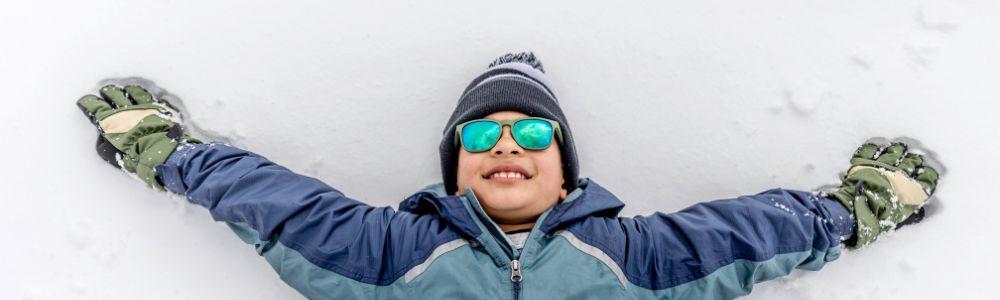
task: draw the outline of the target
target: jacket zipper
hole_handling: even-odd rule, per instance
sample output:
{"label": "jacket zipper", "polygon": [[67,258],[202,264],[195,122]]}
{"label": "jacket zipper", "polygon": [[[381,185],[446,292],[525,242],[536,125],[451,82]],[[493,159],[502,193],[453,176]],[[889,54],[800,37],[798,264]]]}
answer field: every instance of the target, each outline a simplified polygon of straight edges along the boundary
{"label": "jacket zipper", "polygon": [[510,266],[511,264],[511,276],[510,278],[513,283],[513,300],[520,300],[520,294],[522,277],[519,260],[516,259],[511,261]]}
{"label": "jacket zipper", "polygon": [[[520,300],[520,294],[522,287],[521,282],[523,278],[519,259],[523,249],[519,250],[510,244],[504,233],[496,223],[486,215],[478,205],[478,200],[473,192],[469,188],[466,192],[465,196],[468,201],[467,205],[471,205],[474,215],[473,217],[477,218],[483,223],[482,225],[488,227],[492,225],[492,229],[495,229],[496,233],[488,228],[487,230],[502,249],[511,253],[506,253],[512,260],[510,261],[511,273],[511,279],[513,287],[513,299]],[[525,247],[526,249],[530,243],[526,242]],[[536,226],[541,223],[535,223]]]}

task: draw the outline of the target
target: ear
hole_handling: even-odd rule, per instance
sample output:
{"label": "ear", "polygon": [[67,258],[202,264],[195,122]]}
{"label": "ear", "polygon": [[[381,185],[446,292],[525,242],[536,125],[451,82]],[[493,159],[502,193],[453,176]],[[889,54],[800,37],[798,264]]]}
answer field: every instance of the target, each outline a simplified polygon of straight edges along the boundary
{"label": "ear", "polygon": [[[567,198],[568,192],[565,188],[562,188],[560,194],[560,196],[559,201],[561,202]],[[560,184],[560,186],[564,186],[565,180],[566,179],[563,179]]]}
{"label": "ear", "polygon": [[[566,200],[566,195],[570,193],[569,192],[568,193],[564,187],[563,189],[559,191],[559,202],[561,202],[564,200]],[[566,186],[566,178],[562,178],[564,179],[559,181],[559,186],[561,187]]]}

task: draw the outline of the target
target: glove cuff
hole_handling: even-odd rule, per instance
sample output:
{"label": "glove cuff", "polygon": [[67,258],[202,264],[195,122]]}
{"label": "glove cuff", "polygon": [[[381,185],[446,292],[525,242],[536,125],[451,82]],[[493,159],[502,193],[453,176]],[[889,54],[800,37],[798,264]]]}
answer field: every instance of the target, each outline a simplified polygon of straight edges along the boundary
{"label": "glove cuff", "polygon": [[[164,163],[176,149],[179,143],[183,142],[188,143],[201,143],[200,141],[183,134],[177,137],[171,137],[174,130],[166,132],[153,134],[142,138],[137,145],[138,158],[135,169],[137,176],[151,187],[164,192],[166,190],[158,179],[156,172],[156,167]],[[180,126],[174,126],[179,129]]]}
{"label": "glove cuff", "polygon": [[834,199],[842,205],[843,205],[855,220],[855,224],[850,237],[842,242],[850,249],[860,248],[864,244],[859,244],[859,229],[868,225],[863,223],[864,220],[858,217],[855,211],[855,202],[854,191],[847,187],[842,187],[835,191],[828,193],[829,196]]}

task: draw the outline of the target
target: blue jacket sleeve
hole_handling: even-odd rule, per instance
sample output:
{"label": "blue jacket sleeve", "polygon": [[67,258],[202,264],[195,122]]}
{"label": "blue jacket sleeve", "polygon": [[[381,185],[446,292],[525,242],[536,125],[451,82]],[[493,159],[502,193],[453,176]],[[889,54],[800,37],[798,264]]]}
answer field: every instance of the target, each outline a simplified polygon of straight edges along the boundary
{"label": "blue jacket sleeve", "polygon": [[[436,246],[461,237],[434,215],[395,211],[388,207],[373,207],[347,197],[335,189],[315,179],[297,174],[258,155],[230,146],[218,144],[182,144],[156,172],[167,190],[186,196],[190,202],[207,208],[215,220],[227,222],[246,241],[255,245],[287,282],[301,291],[316,288],[303,286],[327,280],[316,276],[335,277],[372,285],[387,285],[400,278],[405,271],[424,260]],[[330,283],[344,289],[346,282]]]}
{"label": "blue jacket sleeve", "polygon": [[[848,211],[835,200],[816,196],[807,192],[776,189],[755,195],[701,203],[678,212],[669,214],[659,213],[631,218],[613,218],[595,219],[589,222],[605,223],[569,229],[577,236],[586,236],[587,242],[605,250],[622,268],[629,281],[653,293],[665,293],[682,298],[728,299],[749,293],[755,283],[786,275],[796,268],[818,270],[827,262],[838,259],[841,241],[853,234],[854,221]],[[594,226],[605,229],[594,231]]]}

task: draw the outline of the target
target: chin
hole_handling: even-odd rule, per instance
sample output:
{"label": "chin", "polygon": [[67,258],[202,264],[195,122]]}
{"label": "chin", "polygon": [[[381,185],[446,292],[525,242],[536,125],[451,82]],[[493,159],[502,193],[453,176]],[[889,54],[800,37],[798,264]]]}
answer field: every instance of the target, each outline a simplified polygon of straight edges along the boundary
{"label": "chin", "polygon": [[485,187],[477,195],[481,204],[489,207],[495,210],[502,210],[500,211],[521,209],[530,206],[532,196],[518,191],[515,189],[499,189],[492,187]]}

